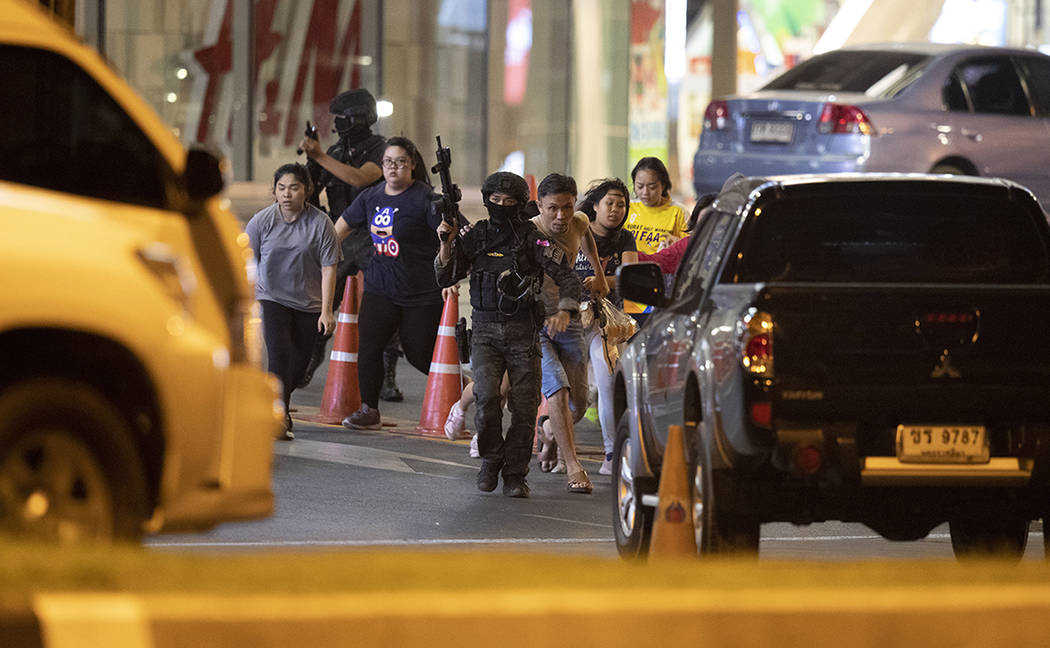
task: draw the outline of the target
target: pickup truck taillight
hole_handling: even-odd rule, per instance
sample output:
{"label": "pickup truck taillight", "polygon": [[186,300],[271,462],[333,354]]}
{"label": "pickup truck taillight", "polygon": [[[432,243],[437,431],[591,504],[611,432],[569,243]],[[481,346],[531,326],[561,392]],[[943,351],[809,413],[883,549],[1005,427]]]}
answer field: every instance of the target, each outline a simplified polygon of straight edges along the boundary
{"label": "pickup truck taillight", "polygon": [[761,311],[753,310],[744,317],[744,334],[741,341],[742,355],[741,362],[747,375],[751,377],[751,387],[748,391],[748,410],[751,422],[755,426],[767,429],[772,428],[772,405],[770,388],[773,376],[773,321],[771,315]]}
{"label": "pickup truck taillight", "polygon": [[751,374],[771,378],[773,374],[773,324],[772,317],[767,313],[756,311],[747,315],[744,320],[746,331],[743,340],[743,352],[742,363],[745,369]]}
{"label": "pickup truck taillight", "polygon": [[833,103],[825,103],[818,124],[818,131],[822,133],[839,133],[872,135],[875,131],[870,119],[862,109],[856,106]]}

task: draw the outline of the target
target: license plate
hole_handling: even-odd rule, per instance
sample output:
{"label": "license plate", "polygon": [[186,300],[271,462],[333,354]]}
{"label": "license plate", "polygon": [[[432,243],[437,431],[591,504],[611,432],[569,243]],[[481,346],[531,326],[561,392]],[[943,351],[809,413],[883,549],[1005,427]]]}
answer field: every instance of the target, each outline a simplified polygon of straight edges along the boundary
{"label": "license plate", "polygon": [[902,462],[917,463],[988,463],[990,454],[985,426],[919,425],[898,425],[896,439],[898,459]]}
{"label": "license plate", "polygon": [[793,137],[794,123],[785,121],[756,121],[751,124],[750,131],[750,141],[755,142],[791,143]]}

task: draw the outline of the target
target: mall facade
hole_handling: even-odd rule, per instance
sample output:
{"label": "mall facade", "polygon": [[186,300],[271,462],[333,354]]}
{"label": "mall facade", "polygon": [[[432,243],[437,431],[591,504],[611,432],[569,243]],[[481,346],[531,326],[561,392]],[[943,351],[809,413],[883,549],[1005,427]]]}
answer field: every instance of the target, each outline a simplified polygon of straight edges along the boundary
{"label": "mall facade", "polygon": [[454,180],[466,186],[478,186],[487,173],[503,168],[540,177],[551,171],[571,173],[582,183],[611,174],[626,178],[638,157],[654,154],[668,161],[678,198],[691,199],[690,166],[704,110],[712,94],[754,88],[775,73],[815,53],[853,42],[924,40],[1044,47],[1049,41],[1043,0],[715,0],[75,0],[41,2],[71,21],[79,35],[98,49],[154,107],[186,144],[203,143],[219,147],[231,157],[235,180],[264,182],[277,165],[294,160],[307,120],[318,126],[325,144],[333,142],[328,104],[334,94],[355,87],[367,87],[380,102],[378,133],[411,137],[432,164],[435,136],[452,149]]}

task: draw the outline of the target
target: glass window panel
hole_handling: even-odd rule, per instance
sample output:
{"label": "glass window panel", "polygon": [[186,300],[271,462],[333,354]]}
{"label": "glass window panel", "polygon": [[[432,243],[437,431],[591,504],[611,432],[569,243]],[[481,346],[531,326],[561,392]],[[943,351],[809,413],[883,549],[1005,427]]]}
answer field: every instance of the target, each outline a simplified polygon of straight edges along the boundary
{"label": "glass window panel", "polygon": [[166,206],[165,176],[170,174],[155,148],[130,118],[93,79],[67,59],[47,50],[0,45],[0,66],[5,72],[5,81],[0,87],[0,119],[9,126],[0,146],[0,179],[85,196],[162,208]]}

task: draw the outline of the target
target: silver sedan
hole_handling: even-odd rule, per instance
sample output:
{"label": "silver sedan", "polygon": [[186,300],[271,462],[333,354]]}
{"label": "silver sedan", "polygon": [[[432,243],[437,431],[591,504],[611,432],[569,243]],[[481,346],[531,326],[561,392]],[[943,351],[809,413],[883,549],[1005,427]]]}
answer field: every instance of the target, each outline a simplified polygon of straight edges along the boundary
{"label": "silver sedan", "polygon": [[694,161],[694,187],[698,194],[717,191],[734,171],[753,176],[776,174],[848,172],[925,172],[1005,177],[1026,186],[1036,195],[1045,210],[1050,210],[1050,58],[1033,50],[954,45],[897,43],[848,47],[810,58],[752,93],[712,101],[705,112],[704,127]]}

